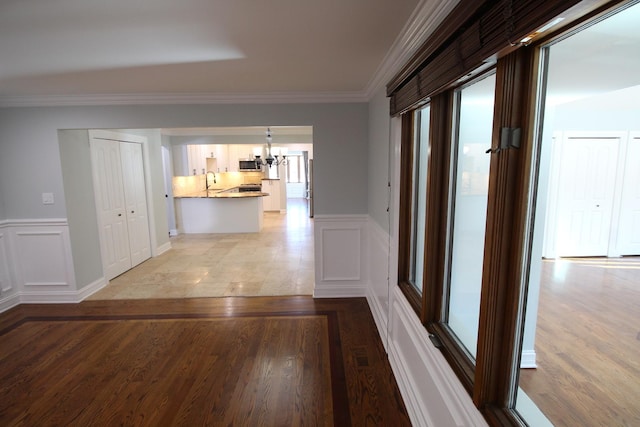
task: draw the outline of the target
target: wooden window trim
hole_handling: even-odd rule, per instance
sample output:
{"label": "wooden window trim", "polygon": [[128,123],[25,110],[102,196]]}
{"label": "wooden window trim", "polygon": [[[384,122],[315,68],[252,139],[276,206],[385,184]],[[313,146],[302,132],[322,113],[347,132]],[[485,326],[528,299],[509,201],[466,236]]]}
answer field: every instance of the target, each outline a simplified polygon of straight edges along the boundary
{"label": "wooden window trim", "polygon": [[[515,392],[519,377],[519,362],[524,313],[521,309],[526,293],[522,280],[528,267],[523,261],[527,255],[528,194],[535,153],[533,153],[537,72],[540,45],[565,35],[569,29],[598,18],[624,4],[629,4],[630,0],[598,1],[568,2],[561,7],[556,0],[547,11],[556,10],[550,19],[567,10],[567,19],[561,28],[536,38],[531,46],[508,47],[494,53],[497,57],[496,93],[494,114],[492,148],[500,145],[499,137],[501,128],[521,128],[521,148],[501,150],[492,154],[490,177],[477,354],[475,363],[446,324],[442,323],[446,246],[446,232],[448,197],[451,145],[453,92],[451,83],[435,92],[421,92],[422,100],[431,97],[430,149],[428,181],[424,287],[421,298],[409,283],[403,291],[427,330],[440,339],[442,353],[490,425],[527,425],[515,409]],[[400,219],[401,242],[410,220],[405,221],[408,210],[403,203],[403,194],[411,185],[411,174],[407,180],[401,170]],[[413,115],[405,112],[402,125],[402,138],[412,138],[413,122],[405,127],[405,118]],[[407,258],[399,261],[399,279],[409,262]],[[413,163],[400,155],[402,166]],[[395,89],[402,91],[403,84],[398,84]],[[461,68],[469,71],[468,63]],[[449,72],[443,68],[441,75]],[[418,76],[417,71],[409,79]],[[399,247],[400,259],[403,248]]]}
{"label": "wooden window trim", "polygon": [[391,97],[391,114],[395,115],[413,108],[422,100],[448,89],[459,79],[480,66],[490,58],[496,58],[498,53],[505,55],[520,47],[519,41],[562,13],[571,9],[585,14],[588,8],[594,9],[596,3],[605,3],[601,0],[549,0],[542,2],[535,0],[515,0],[495,1],[463,0],[429,38],[401,71],[387,84],[387,95]]}
{"label": "wooden window trim", "polygon": [[447,223],[447,213],[443,206],[448,206],[450,165],[449,158],[451,150],[451,134],[453,99],[451,92],[447,92],[436,96],[431,99],[430,131],[429,139],[430,149],[427,184],[425,259],[425,271],[423,297],[423,309],[421,320],[426,326],[440,322],[440,314],[442,310],[443,292],[447,239],[446,227]]}
{"label": "wooden window trim", "polygon": [[514,376],[512,367],[518,363],[520,351],[521,301],[524,291],[521,285],[522,274],[528,198],[526,192],[529,168],[525,161],[530,148],[535,99],[528,97],[534,85],[532,69],[535,49],[523,48],[499,60],[496,77],[496,99],[492,147],[498,147],[501,128],[520,128],[523,134],[520,148],[511,148],[492,153],[485,239],[485,246],[475,379],[477,383],[473,395],[474,403],[480,408],[488,407],[507,408],[511,406],[513,385],[518,377],[518,370]]}
{"label": "wooden window trim", "polygon": [[421,296],[409,282],[411,253],[411,234],[413,221],[411,217],[413,201],[413,149],[414,127],[415,123],[413,111],[402,115],[401,133],[400,185],[403,190],[400,194],[399,241],[398,258],[398,284],[401,290],[416,313],[419,314],[422,310]]}

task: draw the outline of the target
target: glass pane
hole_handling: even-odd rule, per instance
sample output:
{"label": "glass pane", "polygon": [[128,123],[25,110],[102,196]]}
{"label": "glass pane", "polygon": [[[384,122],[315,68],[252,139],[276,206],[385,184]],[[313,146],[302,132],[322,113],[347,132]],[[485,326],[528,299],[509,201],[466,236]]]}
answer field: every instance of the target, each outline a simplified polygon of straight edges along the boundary
{"label": "glass pane", "polygon": [[604,425],[611,426],[639,425],[640,367],[638,332],[638,308],[640,304],[640,215],[640,167],[640,60],[640,5],[635,5],[544,49],[542,57],[548,60],[542,74],[547,83],[538,104],[542,106],[537,112],[540,134],[536,136],[538,161],[531,192],[532,219],[529,227],[527,292],[516,408],[530,426]]}
{"label": "glass pane", "polygon": [[457,92],[458,123],[454,147],[456,160],[455,165],[454,189],[450,235],[450,273],[448,311],[447,321],[452,330],[475,359],[478,328],[484,245],[490,158],[486,151],[491,145],[495,84],[495,76],[493,74]]}
{"label": "glass pane", "polygon": [[291,183],[299,182],[299,164],[300,156],[290,156],[288,162],[289,181],[287,182],[293,182]]}
{"label": "glass pane", "polygon": [[423,285],[425,232],[426,218],[427,175],[429,148],[429,129],[430,107],[426,106],[417,112],[416,128],[414,135],[413,157],[414,161],[413,168],[413,180],[412,187],[414,190],[412,199],[413,203],[412,211],[411,254],[410,274],[409,281],[416,288],[419,293],[422,293]]}

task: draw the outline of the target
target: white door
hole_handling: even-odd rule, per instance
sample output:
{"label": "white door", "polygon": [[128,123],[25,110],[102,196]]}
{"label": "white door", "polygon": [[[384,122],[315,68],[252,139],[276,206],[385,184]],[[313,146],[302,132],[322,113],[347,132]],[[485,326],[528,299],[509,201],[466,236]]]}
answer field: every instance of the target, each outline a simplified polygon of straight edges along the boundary
{"label": "white door", "polygon": [[100,232],[100,243],[105,277],[109,280],[114,277],[131,268],[131,262],[126,212],[124,202],[124,192],[121,168],[120,144],[116,142],[92,138],[90,143],[92,160],[92,165],[96,202]]}
{"label": "white door", "polygon": [[560,181],[558,199],[557,246],[559,256],[606,256],[608,251],[614,195],[619,138],[610,138],[568,137],[563,140],[562,145]]}
{"label": "white door", "polygon": [[618,225],[618,253],[621,255],[640,255],[640,134],[636,134],[632,133],[628,141],[624,173],[622,183],[622,191],[620,211],[620,217]]}
{"label": "white door", "polygon": [[149,228],[145,188],[144,174],[142,152],[142,144],[121,142],[120,147],[124,193],[129,236],[129,244],[131,260],[131,268],[151,257]]}

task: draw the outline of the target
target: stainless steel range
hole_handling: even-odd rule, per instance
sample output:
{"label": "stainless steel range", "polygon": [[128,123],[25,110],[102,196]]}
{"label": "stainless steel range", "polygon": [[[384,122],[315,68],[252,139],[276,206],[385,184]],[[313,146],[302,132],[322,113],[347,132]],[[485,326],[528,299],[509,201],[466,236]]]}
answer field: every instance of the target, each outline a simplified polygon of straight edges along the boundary
{"label": "stainless steel range", "polygon": [[240,192],[261,192],[262,188],[261,184],[241,184],[238,188],[239,193]]}

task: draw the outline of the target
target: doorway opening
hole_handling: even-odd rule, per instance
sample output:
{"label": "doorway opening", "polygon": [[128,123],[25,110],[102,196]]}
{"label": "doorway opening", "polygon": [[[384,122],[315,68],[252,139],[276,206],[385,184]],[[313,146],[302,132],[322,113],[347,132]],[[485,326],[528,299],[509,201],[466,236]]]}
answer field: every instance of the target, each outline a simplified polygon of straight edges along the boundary
{"label": "doorway opening", "polygon": [[[171,250],[147,261],[112,280],[106,287],[88,299],[173,298],[240,296],[299,295],[312,295],[315,283],[313,226],[312,174],[307,165],[313,161],[312,127],[273,127],[273,150],[282,150],[289,157],[281,165],[263,166],[262,172],[238,170],[239,162],[257,158],[252,153],[265,150],[263,128],[161,129],[163,169],[165,178],[165,194]],[[185,216],[176,206],[176,200],[189,196],[184,181],[197,186],[206,185],[207,190],[215,184],[215,191],[229,191],[228,187],[244,186],[247,179],[260,183],[262,192],[266,194],[260,232],[193,233],[184,231]]]}

